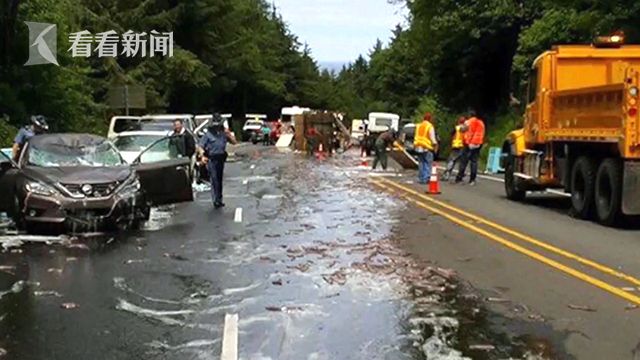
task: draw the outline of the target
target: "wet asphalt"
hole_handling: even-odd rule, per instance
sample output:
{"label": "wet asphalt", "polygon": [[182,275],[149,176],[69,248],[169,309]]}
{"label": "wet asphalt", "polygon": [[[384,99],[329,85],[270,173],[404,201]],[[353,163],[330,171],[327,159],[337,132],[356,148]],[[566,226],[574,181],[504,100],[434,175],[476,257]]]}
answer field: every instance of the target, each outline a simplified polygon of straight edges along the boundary
{"label": "wet asphalt", "polygon": [[[467,356],[458,350],[462,325],[474,336],[491,332],[472,327],[479,310],[472,304],[463,309],[456,302],[458,287],[451,272],[417,260],[397,245],[402,212],[406,205],[367,184],[368,169],[358,167],[357,155],[347,154],[328,161],[310,160],[297,153],[244,145],[237,149],[237,161],[227,164],[225,186],[225,210],[213,210],[207,190],[199,187],[195,202],[153,210],[151,221],[142,230],[112,234],[87,235],[61,242],[7,245],[0,255],[0,359],[211,359],[220,357],[225,314],[239,314],[239,353],[241,359],[461,359]],[[519,353],[507,347],[499,356]]]}

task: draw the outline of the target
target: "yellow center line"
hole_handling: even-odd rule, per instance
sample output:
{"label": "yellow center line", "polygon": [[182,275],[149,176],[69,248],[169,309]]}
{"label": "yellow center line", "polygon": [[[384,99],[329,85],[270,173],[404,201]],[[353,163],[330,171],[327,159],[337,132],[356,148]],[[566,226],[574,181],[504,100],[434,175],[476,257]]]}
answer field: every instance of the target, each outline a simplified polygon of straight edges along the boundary
{"label": "yellow center line", "polygon": [[636,286],[640,286],[640,280],[632,276],[616,270],[592,260],[587,259],[578,255],[554,246],[509,228],[463,210],[443,202],[434,199],[407,187],[385,179],[379,178],[385,183],[432,203],[440,206],[456,213],[510,235],[524,241],[542,248],[556,254],[575,261],[609,275],[628,282]]}
{"label": "yellow center line", "polygon": [[[640,297],[634,295],[624,291],[617,287],[563,264],[508,240],[495,234],[489,232],[462,219],[448,213],[440,209],[430,206],[425,203],[412,198],[406,194],[399,195],[406,200],[420,207],[445,218],[471,231],[503,245],[508,248],[525,255],[571,276],[597,287],[637,305],[640,305]],[[382,181],[370,180],[374,185],[392,192],[392,189],[385,185]]]}

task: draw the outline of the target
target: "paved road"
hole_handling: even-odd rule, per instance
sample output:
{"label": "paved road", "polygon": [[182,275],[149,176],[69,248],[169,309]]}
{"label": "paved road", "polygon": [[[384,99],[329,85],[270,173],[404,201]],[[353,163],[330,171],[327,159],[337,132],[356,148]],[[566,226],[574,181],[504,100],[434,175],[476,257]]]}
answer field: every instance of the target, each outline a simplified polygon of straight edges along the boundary
{"label": "paved road", "polygon": [[69,241],[18,246],[9,241],[0,256],[0,358],[21,359],[208,359],[220,357],[223,341],[226,315],[237,314],[240,359],[507,359],[631,359],[639,339],[636,304],[640,304],[638,265],[634,261],[638,250],[637,229],[613,230],[566,217],[567,199],[543,194],[522,205],[504,200],[499,182],[484,180],[476,188],[446,185],[436,202],[411,183],[412,173],[369,173],[352,152],[326,161],[308,160],[301,155],[245,145],[239,149],[239,161],[229,164],[225,189],[227,209],[213,210],[207,192],[198,192],[196,202],[157,210],[143,231],[110,235],[89,235]]}
{"label": "paved road", "polygon": [[[226,314],[238,314],[239,355],[243,359],[419,359],[440,356],[452,359],[464,359],[462,353],[479,358],[519,357],[527,351],[527,344],[494,338],[492,330],[484,327],[485,314],[470,297],[463,303],[452,273],[415,259],[398,244],[406,235],[401,216],[407,207],[402,201],[371,187],[368,170],[352,166],[359,162],[349,155],[325,162],[307,160],[301,155],[246,145],[239,150],[240,161],[228,165],[225,193],[227,209],[213,211],[208,193],[200,191],[195,202],[154,211],[146,229],[134,233],[88,236],[62,243],[18,245],[9,241],[0,256],[0,358],[25,359],[219,359],[224,336],[234,336],[233,330],[223,336]],[[500,345],[492,356],[468,346],[488,342]]]}
{"label": "paved road", "polygon": [[[424,189],[413,184],[413,176],[406,174],[401,178],[375,179],[375,186],[396,195],[410,206],[403,216],[423,226],[409,227],[410,234],[403,244],[419,258],[433,260],[443,266],[457,269],[461,277],[495,301],[488,302],[491,309],[511,318],[533,323],[543,322],[551,327],[525,330],[531,335],[550,339],[558,357],[570,356],[580,359],[638,359],[640,346],[640,264],[637,260],[640,253],[640,232],[639,228],[613,229],[568,217],[569,199],[551,194],[534,194],[524,203],[509,202],[504,196],[503,185],[500,181],[481,180],[476,187],[444,184],[442,196],[424,196]],[[523,329],[512,329],[517,333]]]}

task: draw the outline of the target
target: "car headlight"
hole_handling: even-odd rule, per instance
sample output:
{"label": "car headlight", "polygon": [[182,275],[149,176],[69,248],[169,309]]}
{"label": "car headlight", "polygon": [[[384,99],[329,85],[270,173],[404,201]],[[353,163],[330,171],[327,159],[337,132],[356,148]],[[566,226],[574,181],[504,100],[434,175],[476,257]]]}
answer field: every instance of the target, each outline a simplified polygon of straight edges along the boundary
{"label": "car headlight", "polygon": [[36,181],[26,182],[25,187],[26,191],[32,193],[45,196],[51,196],[57,194],[58,192],[55,188],[49,185],[39,182]]}
{"label": "car headlight", "polygon": [[120,191],[121,195],[122,194],[128,195],[136,192],[140,190],[141,186],[139,179],[136,176],[135,178],[124,185]]}

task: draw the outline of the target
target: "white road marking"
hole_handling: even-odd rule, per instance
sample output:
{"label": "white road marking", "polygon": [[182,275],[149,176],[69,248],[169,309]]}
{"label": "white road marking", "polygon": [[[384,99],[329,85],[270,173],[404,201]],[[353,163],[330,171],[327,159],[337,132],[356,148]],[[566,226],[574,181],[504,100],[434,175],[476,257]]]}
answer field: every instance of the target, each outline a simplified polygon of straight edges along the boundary
{"label": "white road marking", "polygon": [[235,213],[234,220],[236,223],[240,223],[242,222],[243,210],[242,208],[236,208]]}
{"label": "white road marking", "polygon": [[238,360],[238,314],[226,314],[225,317],[222,346],[222,350],[220,360]]}
{"label": "white road marking", "polygon": [[[571,197],[571,195],[561,190],[553,189],[548,189],[544,192],[551,194],[567,197]],[[504,183],[505,182],[503,178],[499,178],[494,176],[490,176],[478,174],[478,178],[480,178],[496,182]],[[442,167],[438,167],[439,170],[444,170],[446,169]],[[458,171],[454,171],[455,174]]]}

